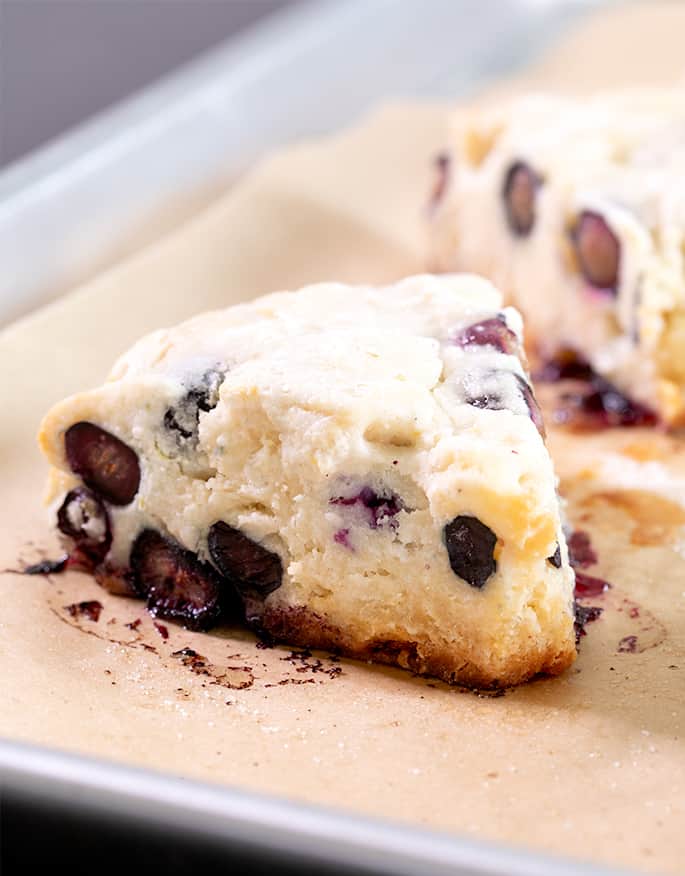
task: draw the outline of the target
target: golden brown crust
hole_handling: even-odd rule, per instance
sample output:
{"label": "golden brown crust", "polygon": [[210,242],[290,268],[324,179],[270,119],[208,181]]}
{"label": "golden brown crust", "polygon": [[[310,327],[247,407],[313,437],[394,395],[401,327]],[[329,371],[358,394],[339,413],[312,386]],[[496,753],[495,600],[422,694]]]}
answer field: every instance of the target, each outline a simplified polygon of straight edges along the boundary
{"label": "golden brown crust", "polygon": [[288,607],[266,606],[260,621],[261,628],[276,640],[297,646],[331,651],[348,657],[395,666],[409,670],[419,675],[435,677],[447,683],[485,690],[506,688],[526,681],[539,674],[558,675],[570,666],[576,658],[576,649],[567,644],[560,649],[558,645],[550,643],[546,649],[512,656],[505,671],[490,671],[486,666],[478,666],[443,648],[438,648],[429,642],[395,639],[381,639],[370,641],[356,640],[305,606]]}

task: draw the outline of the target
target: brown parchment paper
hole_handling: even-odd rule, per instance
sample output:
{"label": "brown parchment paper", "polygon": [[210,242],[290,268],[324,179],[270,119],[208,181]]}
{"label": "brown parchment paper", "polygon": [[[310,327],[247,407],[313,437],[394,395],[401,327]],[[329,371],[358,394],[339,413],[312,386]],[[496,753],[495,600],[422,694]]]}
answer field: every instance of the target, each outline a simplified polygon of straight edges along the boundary
{"label": "brown parchment paper", "polygon": [[[600,559],[590,573],[608,577],[614,587],[595,601],[605,612],[588,630],[576,667],[558,680],[540,680],[496,698],[481,697],[393,670],[278,649],[260,649],[249,634],[227,629],[199,636],[167,623],[167,640],[138,603],[108,596],[85,576],[72,573],[45,580],[4,572],[0,579],[0,734],[161,770],[453,831],[656,872],[682,873],[685,854],[685,511],[685,440],[635,430],[580,437],[555,431],[550,440],[574,524],[590,532]],[[385,281],[424,269],[421,209],[429,183],[428,160],[444,140],[445,108],[398,105],[381,111],[350,133],[274,157],[199,217],[139,256],[10,328],[0,336],[0,477],[0,565],[7,570],[55,552],[41,500],[46,470],[33,438],[40,418],[49,405],[67,393],[100,382],[115,356],[144,332],[203,310],[316,280]],[[545,62],[500,92],[530,84],[570,88],[643,81],[669,81],[681,74],[685,8],[679,3],[645,3],[603,13],[578,28]],[[104,605],[99,621],[71,616],[65,605],[96,599]]]}

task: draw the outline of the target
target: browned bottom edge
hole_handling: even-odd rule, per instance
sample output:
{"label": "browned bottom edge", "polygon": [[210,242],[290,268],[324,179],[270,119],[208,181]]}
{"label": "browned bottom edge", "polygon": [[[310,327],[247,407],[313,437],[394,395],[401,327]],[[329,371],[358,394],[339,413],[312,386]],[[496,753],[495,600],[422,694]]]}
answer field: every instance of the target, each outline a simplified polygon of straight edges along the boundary
{"label": "browned bottom edge", "polygon": [[323,617],[304,606],[278,607],[266,606],[259,622],[260,628],[275,640],[282,643],[328,651],[360,660],[400,667],[419,675],[437,678],[449,684],[481,690],[496,690],[514,686],[539,675],[559,675],[575,661],[576,653],[572,646],[560,651],[552,646],[525,657],[516,655],[505,672],[493,672],[428,643],[397,639],[378,639],[370,641],[355,641]]}

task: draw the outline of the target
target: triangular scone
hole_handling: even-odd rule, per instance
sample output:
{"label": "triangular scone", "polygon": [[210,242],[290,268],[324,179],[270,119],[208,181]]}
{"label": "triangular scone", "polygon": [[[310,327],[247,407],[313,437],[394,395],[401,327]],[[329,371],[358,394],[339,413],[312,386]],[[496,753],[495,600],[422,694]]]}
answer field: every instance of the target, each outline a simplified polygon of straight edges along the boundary
{"label": "triangular scone", "polygon": [[384,288],[322,284],[206,314],[144,338],[117,362],[108,381],[100,388],[71,397],[54,407],[41,426],[40,442],[52,465],[51,499],[76,564],[92,569],[105,586],[145,597],[154,613],[206,628],[239,603],[249,624],[281,641],[399,665],[452,682],[484,687],[516,684],[540,672],[559,673],[574,661],[573,587],[551,460],[544,444],[540,417],[520,355],[521,320],[486,280],[466,275],[414,277]]}
{"label": "triangular scone", "polygon": [[611,425],[651,424],[657,419],[669,426],[685,425],[685,87],[620,91],[579,98],[527,95],[495,108],[455,113],[453,135],[447,151],[439,157],[437,186],[433,194],[432,238],[433,264],[442,270],[476,271],[492,279],[523,313],[527,337],[543,359],[555,358],[558,375],[586,379],[598,374],[589,407]]}

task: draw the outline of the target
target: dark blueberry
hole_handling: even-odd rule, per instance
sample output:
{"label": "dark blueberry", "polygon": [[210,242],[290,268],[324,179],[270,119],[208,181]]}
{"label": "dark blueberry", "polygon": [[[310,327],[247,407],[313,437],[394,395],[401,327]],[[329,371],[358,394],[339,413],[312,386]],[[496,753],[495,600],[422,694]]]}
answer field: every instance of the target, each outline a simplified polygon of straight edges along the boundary
{"label": "dark blueberry", "polygon": [[498,411],[507,409],[505,398],[505,381],[510,379],[510,372],[472,370],[465,373],[462,379],[463,398],[466,403],[477,408]]}
{"label": "dark blueberry", "polygon": [[478,408],[497,411],[507,409],[506,405],[501,395],[493,392],[494,393],[485,393],[477,396],[467,395],[466,402],[470,405]]}
{"label": "dark blueberry", "polygon": [[338,496],[329,500],[331,504],[340,506],[357,508],[362,511],[366,521],[370,528],[375,529],[387,525],[395,529],[397,525],[396,516],[405,507],[400,497],[389,489],[379,494],[372,487],[365,486],[357,493],[351,496]]}
{"label": "dark blueberry", "polygon": [[82,558],[84,566],[96,565],[102,561],[110,548],[112,538],[109,518],[103,502],[92,492],[84,487],[78,487],[68,493],[57,513],[57,521],[58,529],[73,542],[74,548],[70,557],[73,565],[78,557]]}
{"label": "dark blueberry", "polygon": [[442,152],[434,157],[434,172],[435,174],[433,188],[429,200],[428,207],[431,212],[438,207],[445,195],[449,181],[451,165],[451,155],[446,152]]}
{"label": "dark blueberry", "polygon": [[546,433],[542,414],[532,389],[528,382],[518,374],[514,374],[519,390],[528,410],[529,415],[541,436],[545,439]]}
{"label": "dark blueberry", "polygon": [[130,503],[137,493],[140,481],[140,467],[137,455],[132,449],[112,434],[89,422],[79,422],[68,429],[65,435],[66,456],[72,471],[81,477],[87,486],[114,505],[125,505]]}
{"label": "dark blueberry", "polygon": [[[132,570],[128,568],[115,567],[105,562],[95,567],[92,573],[99,585],[108,592],[114,595],[136,598],[140,597],[141,593],[136,583],[135,576]],[[84,568],[79,562],[78,567]],[[70,565],[73,560],[70,556]]]}
{"label": "dark blueberry", "polygon": [[586,635],[585,625],[598,619],[602,613],[603,608],[595,606],[585,606],[575,601],[574,606],[575,619],[574,621],[576,645],[578,645],[580,638]]}
{"label": "dark blueberry", "polygon": [[656,414],[648,407],[627,397],[609,381],[595,372],[590,364],[572,350],[562,350],[552,359],[547,362],[535,377],[542,382],[572,381],[579,385],[570,392],[565,392],[561,397],[562,406],[556,413],[556,421],[597,428],[642,426],[655,425],[658,421]]}
{"label": "dark blueberry", "polygon": [[517,236],[524,237],[529,235],[535,223],[535,205],[538,188],[542,180],[529,165],[522,161],[516,161],[508,170],[505,176],[502,191],[502,195],[507,221],[510,229]]}
{"label": "dark blueberry", "polygon": [[491,372],[483,375],[481,380],[475,384],[495,387],[475,395],[469,392],[469,380],[465,381],[465,402],[474,407],[495,411],[505,410],[509,409],[504,395],[497,390],[498,382],[501,387],[504,380],[515,380],[517,390],[524,402],[529,416],[543,438],[546,434],[541,412],[530,385],[522,376],[513,372]]}
{"label": "dark blueberry", "polygon": [[575,568],[586,568],[597,563],[597,555],[591,543],[588,533],[581,530],[577,530],[572,532],[568,539],[569,557],[571,565]]}
{"label": "dark blueberry", "polygon": [[497,568],[494,553],[497,538],[492,530],[475,517],[469,516],[458,516],[444,527],[443,538],[448,554],[451,567],[454,573],[474,587],[482,588]]}
{"label": "dark blueberry", "polygon": [[146,529],[138,536],[132,548],[130,562],[140,594],[147,598],[148,608],[153,615],[166,619],[179,621],[191,629],[207,629],[216,623],[221,612],[222,583],[218,575],[210,565],[199,561],[196,555],[162,536],[154,530]]}
{"label": "dark blueberry", "polygon": [[481,346],[490,346],[504,354],[517,355],[519,351],[519,344],[517,336],[507,325],[503,313],[497,316],[475,323],[461,330],[451,338],[452,342],[460,347]]}
{"label": "dark blueberry", "polygon": [[534,376],[535,380],[541,382],[552,383],[564,380],[590,381],[595,374],[589,363],[573,350],[566,348],[557,351],[553,358],[550,358]]}
{"label": "dark blueberry", "polygon": [[195,417],[191,418],[183,407],[176,408],[168,408],[165,412],[163,420],[165,428],[178,434],[181,439],[191,439],[194,434],[194,430],[197,425],[197,421],[196,417],[198,416],[197,407],[195,410]]}
{"label": "dark blueberry", "polygon": [[239,530],[222,521],[218,521],[210,528],[208,536],[208,546],[211,557],[221,573],[232,583],[241,595],[245,596],[249,595],[264,598],[281,586],[283,573],[282,563],[280,557],[246,536]]}
{"label": "dark blueberry", "polygon": [[646,406],[627,397],[608,381],[595,375],[582,391],[564,393],[560,398],[561,404],[555,415],[558,422],[592,428],[631,427],[655,425],[658,421],[656,414]]}
{"label": "dark blueberry", "polygon": [[582,273],[587,282],[596,288],[603,289],[616,293],[619,279],[620,253],[620,243],[601,214],[590,211],[583,211],[578,218],[571,234]]}
{"label": "dark blueberry", "polygon": [[206,371],[199,383],[191,387],[176,405],[167,409],[164,415],[164,426],[170,431],[175,433],[181,442],[196,441],[199,418],[201,412],[209,412],[215,408],[219,400],[219,389],[224,376],[222,372],[216,370]]}
{"label": "dark blueberry", "polygon": [[547,558],[547,562],[548,562],[554,567],[558,569],[561,568],[562,563],[560,547],[558,543],[554,552],[551,556]]}
{"label": "dark blueberry", "polygon": [[653,411],[640,403],[630,399],[624,395],[611,383],[596,374],[590,383],[591,391],[580,396],[578,400],[580,410],[592,422],[606,426],[639,426],[656,424],[657,418]]}

